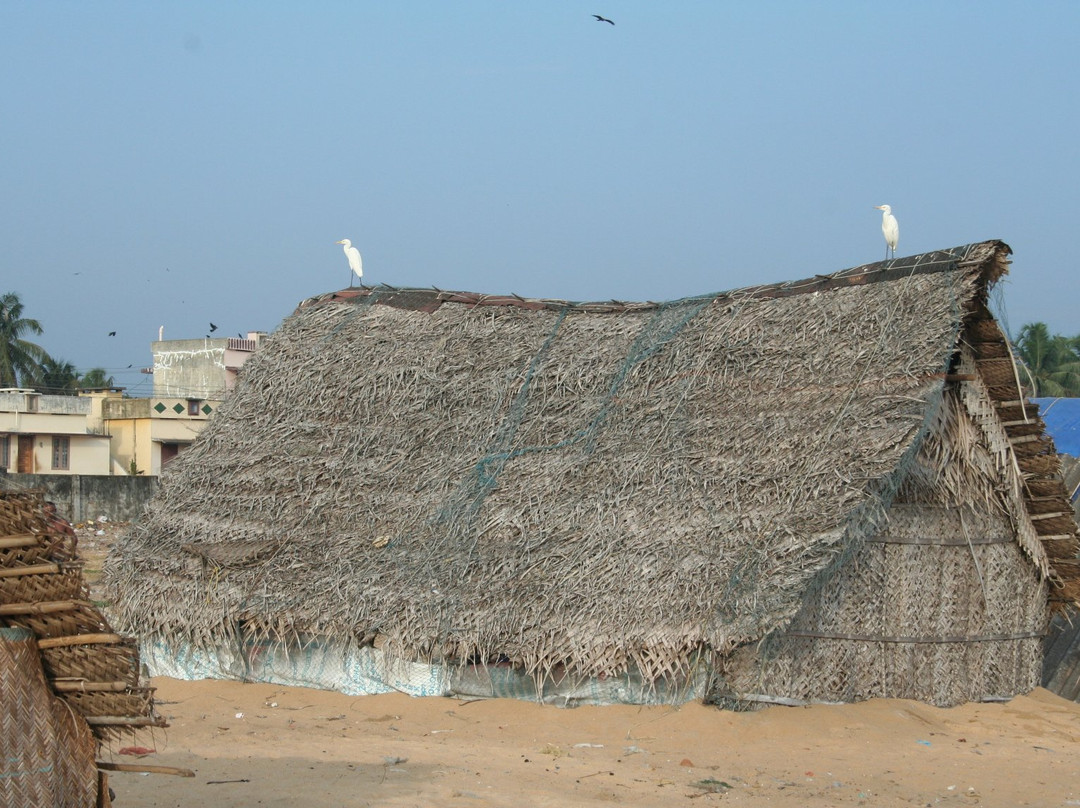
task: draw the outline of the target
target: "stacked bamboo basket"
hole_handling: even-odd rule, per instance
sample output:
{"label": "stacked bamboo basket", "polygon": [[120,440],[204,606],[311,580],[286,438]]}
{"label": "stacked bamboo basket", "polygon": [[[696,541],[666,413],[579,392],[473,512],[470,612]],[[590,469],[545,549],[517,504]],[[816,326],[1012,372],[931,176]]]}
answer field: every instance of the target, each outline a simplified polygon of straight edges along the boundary
{"label": "stacked bamboo basket", "polygon": [[[154,713],[153,689],[139,685],[139,655],[133,640],[117,635],[90,599],[77,555],[75,537],[59,529],[45,514],[41,492],[0,491],[0,626],[4,631],[0,661],[3,701],[0,733],[0,803],[15,805],[108,805],[104,776],[98,779],[95,759],[99,744],[141,727],[163,727],[166,723]],[[85,782],[88,773],[93,784],[89,799]],[[69,795],[61,799],[44,799],[49,793]]]}
{"label": "stacked bamboo basket", "polygon": [[91,806],[97,803],[99,780],[95,761],[97,742],[87,724],[66,707],[63,701],[50,693],[42,669],[40,654],[31,631],[19,628],[0,628],[0,779],[0,804],[14,806]]}

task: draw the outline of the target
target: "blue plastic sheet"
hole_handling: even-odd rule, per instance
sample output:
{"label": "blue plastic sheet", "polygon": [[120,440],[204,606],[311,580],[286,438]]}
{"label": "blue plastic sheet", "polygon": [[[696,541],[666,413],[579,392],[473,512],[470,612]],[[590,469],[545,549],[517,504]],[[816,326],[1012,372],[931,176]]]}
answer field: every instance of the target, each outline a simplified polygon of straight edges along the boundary
{"label": "blue plastic sheet", "polygon": [[1038,404],[1048,433],[1054,441],[1058,452],[1080,458],[1080,398],[1037,398],[1033,400]]}

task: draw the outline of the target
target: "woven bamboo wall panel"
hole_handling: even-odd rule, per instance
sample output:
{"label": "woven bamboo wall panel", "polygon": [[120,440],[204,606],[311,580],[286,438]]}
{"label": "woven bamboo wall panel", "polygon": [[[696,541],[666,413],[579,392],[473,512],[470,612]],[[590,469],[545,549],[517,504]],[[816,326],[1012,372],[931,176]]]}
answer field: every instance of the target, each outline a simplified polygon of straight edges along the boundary
{"label": "woven bamboo wall panel", "polygon": [[[943,706],[1028,691],[1038,685],[1041,668],[1041,637],[1046,621],[1046,588],[1015,542],[948,546],[877,543],[870,541],[819,591],[784,633],[755,650],[741,650],[726,667],[728,691],[812,700],[847,701],[878,697],[913,698]],[[928,510],[922,504],[926,518],[943,526],[953,522],[957,509]],[[998,525],[989,525],[991,533],[1009,530],[1005,516]]]}
{"label": "woven bamboo wall panel", "polygon": [[66,678],[83,679],[90,681],[124,681],[134,688],[138,683],[138,652],[133,640],[114,644],[76,645],[44,649],[42,653],[43,664],[50,678],[62,679]]}
{"label": "woven bamboo wall panel", "polygon": [[59,564],[57,573],[44,573],[25,575],[0,577],[0,603],[32,603],[56,600],[81,599],[87,597],[80,566],[72,564]]}
{"label": "woven bamboo wall panel", "polygon": [[969,509],[962,512],[958,510],[927,509],[922,503],[895,502],[890,509],[888,523],[878,536],[882,540],[928,539],[944,541],[967,535],[983,540],[1014,541],[1013,529],[1000,513]]}
{"label": "woven bamboo wall panel", "polygon": [[[1018,692],[1028,692],[1038,686],[1042,657],[1042,638],[977,642],[960,644],[875,642],[799,637],[792,637],[783,655],[771,658],[764,670],[751,661],[752,652],[742,651],[732,663],[764,674],[730,678],[739,694],[765,694],[797,699],[849,702],[881,697],[914,699],[945,707],[972,701],[1010,697]],[[740,706],[753,707],[752,698]],[[808,682],[808,671],[813,671],[813,683]]]}
{"label": "woven bamboo wall panel", "polygon": [[23,629],[0,628],[0,805],[13,807],[58,806],[65,808],[91,808],[96,804],[98,780],[95,758],[97,743],[88,726],[50,692],[42,671],[37,645],[31,633]]}

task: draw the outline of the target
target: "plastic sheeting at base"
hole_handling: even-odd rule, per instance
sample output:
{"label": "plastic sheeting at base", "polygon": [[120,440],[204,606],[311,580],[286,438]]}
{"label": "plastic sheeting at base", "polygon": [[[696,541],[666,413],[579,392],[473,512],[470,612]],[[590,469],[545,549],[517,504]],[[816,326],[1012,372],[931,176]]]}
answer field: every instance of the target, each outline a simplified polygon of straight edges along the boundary
{"label": "plastic sheeting at base", "polygon": [[455,665],[414,662],[387,657],[381,650],[370,646],[359,647],[313,639],[295,645],[278,642],[248,642],[242,650],[221,646],[208,650],[187,645],[175,646],[158,639],[143,642],[140,655],[151,676],[165,676],[184,680],[217,679],[254,681],[337,691],[349,695],[372,695],[397,691],[413,696],[446,696],[464,698],[512,698],[565,706],[616,704],[677,704],[705,698],[710,674],[703,660],[679,681],[648,682],[636,672],[602,678],[578,678],[563,674],[543,681],[539,686],[535,678],[510,665]]}
{"label": "plastic sheeting at base", "polygon": [[441,666],[388,659],[378,650],[369,646],[358,648],[312,640],[296,646],[278,642],[254,642],[246,644],[243,650],[221,646],[208,650],[186,645],[174,647],[159,640],[142,643],[141,658],[152,676],[164,676],[187,680],[210,679],[244,680],[339,691],[348,695],[370,695],[398,691],[414,696],[444,696],[450,693],[449,678]]}

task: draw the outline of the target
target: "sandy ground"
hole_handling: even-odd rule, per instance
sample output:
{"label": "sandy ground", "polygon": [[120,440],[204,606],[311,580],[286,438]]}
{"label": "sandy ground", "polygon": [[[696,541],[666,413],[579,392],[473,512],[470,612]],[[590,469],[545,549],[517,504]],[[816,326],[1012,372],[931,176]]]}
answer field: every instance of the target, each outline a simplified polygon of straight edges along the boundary
{"label": "sandy ground", "polygon": [[[196,771],[195,778],[115,772],[109,776],[118,806],[277,806],[291,808],[339,806],[654,806],[719,804],[765,806],[1080,806],[1080,706],[1041,689],[1005,704],[971,704],[946,710],[901,700],[878,700],[846,706],[772,707],[753,713],[733,713],[691,702],[678,708],[613,706],[566,709],[508,700],[465,701],[443,698],[414,699],[401,694],[361,697],[277,685],[155,679],[159,709],[171,726],[125,739],[103,750],[102,758],[116,762],[182,767]],[[101,559],[122,523],[78,525],[86,575],[98,599]],[[131,745],[156,750],[142,757],[118,753]]]}
{"label": "sandy ground", "polygon": [[79,558],[83,563],[83,576],[91,590],[91,598],[100,605],[104,604],[101,583],[102,566],[109,549],[118,536],[131,525],[127,522],[119,522],[90,520],[73,525],[77,538],[77,550]]}
{"label": "sandy ground", "polygon": [[[119,806],[572,806],[714,804],[796,806],[897,805],[1080,806],[1080,706],[1041,689],[1005,704],[972,704],[946,710],[901,700],[878,700],[847,706],[773,707],[754,713],[732,713],[695,703],[678,707],[586,707],[567,709],[503,700],[465,702],[444,698],[417,699],[398,694],[361,697],[274,685],[211,681],[192,682],[155,678],[160,709],[172,726],[112,745],[104,759],[192,768],[195,778],[115,772],[109,776]],[[118,754],[120,747],[135,743],[157,751],[142,758]]]}

